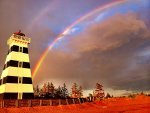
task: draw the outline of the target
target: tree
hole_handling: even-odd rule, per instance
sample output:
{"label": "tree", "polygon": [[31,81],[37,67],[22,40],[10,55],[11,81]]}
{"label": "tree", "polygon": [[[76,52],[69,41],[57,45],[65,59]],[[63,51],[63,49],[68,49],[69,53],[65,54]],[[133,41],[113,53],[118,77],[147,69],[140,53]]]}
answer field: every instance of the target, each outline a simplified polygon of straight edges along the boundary
{"label": "tree", "polygon": [[37,99],[40,95],[40,90],[38,84],[35,88],[34,86],[34,95]]}
{"label": "tree", "polygon": [[79,99],[80,98],[84,95],[83,94],[82,86],[80,86],[78,91],[79,95]]}
{"label": "tree", "polygon": [[110,94],[108,92],[106,95],[106,98],[111,98]]}
{"label": "tree", "polygon": [[69,97],[68,90],[66,87],[66,86],[65,82],[62,87],[60,86],[57,88],[56,89],[52,82],[50,83],[49,81],[48,83],[44,83],[41,89],[39,89],[39,86],[34,87],[34,93],[35,97],[40,98],[46,98],[44,99],[51,98],[68,98]]}
{"label": "tree", "polygon": [[93,95],[95,98],[99,98],[100,99],[104,98],[105,94],[104,93],[103,86],[101,84],[97,83],[96,84],[96,88],[93,93]]}
{"label": "tree", "polygon": [[73,98],[78,98],[78,91],[77,87],[78,87],[76,83],[74,83],[71,89],[72,89],[71,96]]}
{"label": "tree", "polygon": [[45,82],[42,88],[43,93],[46,93],[47,91],[47,84]]}
{"label": "tree", "polygon": [[71,97],[74,98],[81,98],[83,95],[83,91],[81,85],[79,88],[78,86],[75,82],[72,87]]}
{"label": "tree", "polygon": [[64,82],[62,89],[62,96],[63,98],[67,98],[69,96],[68,91],[66,87],[66,84]]}
{"label": "tree", "polygon": [[62,96],[62,88],[59,86],[55,91],[55,98],[61,98]]}
{"label": "tree", "polygon": [[141,95],[144,95],[143,91],[142,90]]}
{"label": "tree", "polygon": [[52,82],[50,84],[48,81],[47,88],[48,93],[53,94],[55,89],[54,90],[54,86]]}

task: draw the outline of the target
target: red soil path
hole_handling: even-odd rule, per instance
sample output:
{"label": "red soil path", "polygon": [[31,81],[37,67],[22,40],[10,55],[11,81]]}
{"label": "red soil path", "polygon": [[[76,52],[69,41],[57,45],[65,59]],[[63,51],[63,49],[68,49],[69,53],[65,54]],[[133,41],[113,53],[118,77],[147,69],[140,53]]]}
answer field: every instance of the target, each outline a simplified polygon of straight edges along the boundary
{"label": "red soil path", "polygon": [[13,108],[0,108],[0,113],[150,113],[150,97],[142,96],[137,96],[137,97],[133,99],[129,98],[114,98],[108,99],[98,102],[89,103],[85,103],[80,105],[74,105],[56,106],[51,106],[35,107],[31,107]]}

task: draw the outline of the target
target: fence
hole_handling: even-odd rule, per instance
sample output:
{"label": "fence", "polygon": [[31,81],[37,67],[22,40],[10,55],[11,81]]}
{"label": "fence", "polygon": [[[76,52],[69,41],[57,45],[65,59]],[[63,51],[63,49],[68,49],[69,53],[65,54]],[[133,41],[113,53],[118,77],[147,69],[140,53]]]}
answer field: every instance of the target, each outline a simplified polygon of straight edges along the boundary
{"label": "fence", "polygon": [[77,98],[73,99],[73,98],[71,99],[50,99],[46,100],[42,99],[41,101],[41,99],[25,100],[0,100],[0,106],[1,108],[14,107],[27,107],[42,106],[56,106],[61,105],[76,104],[80,104],[88,101],[86,100],[88,99],[82,98]]}

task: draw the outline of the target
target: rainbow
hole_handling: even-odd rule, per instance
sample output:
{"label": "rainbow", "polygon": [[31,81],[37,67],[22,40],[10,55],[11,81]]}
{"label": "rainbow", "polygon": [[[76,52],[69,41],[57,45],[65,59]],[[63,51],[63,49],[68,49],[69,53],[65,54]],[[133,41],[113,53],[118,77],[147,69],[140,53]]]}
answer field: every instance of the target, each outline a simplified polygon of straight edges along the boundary
{"label": "rainbow", "polygon": [[32,73],[33,80],[36,75],[39,69],[42,64],[48,53],[53,47],[55,44],[56,43],[60,40],[64,38],[64,37],[68,32],[71,28],[83,20],[98,12],[98,11],[102,11],[111,7],[116,6],[120,4],[122,4],[130,0],[118,0],[114,2],[111,2],[108,4],[101,6],[97,8],[96,8],[88,13],[81,17],[65,29],[61,34],[57,36],[55,40],[48,46],[48,48],[44,51],[39,60],[35,66]]}

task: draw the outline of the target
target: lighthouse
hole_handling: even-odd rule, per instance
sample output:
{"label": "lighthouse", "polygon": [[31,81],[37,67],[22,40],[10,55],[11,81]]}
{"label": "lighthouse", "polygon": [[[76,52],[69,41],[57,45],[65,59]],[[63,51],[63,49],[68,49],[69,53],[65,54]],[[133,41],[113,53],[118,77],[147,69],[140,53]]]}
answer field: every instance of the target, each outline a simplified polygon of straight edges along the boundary
{"label": "lighthouse", "polygon": [[21,31],[11,34],[13,35],[8,39],[7,43],[9,47],[8,53],[6,57],[6,59],[2,73],[0,80],[0,99],[29,99],[33,98],[33,87],[31,75],[30,62],[29,58],[28,45],[30,44],[31,40],[30,38],[26,37],[24,33],[21,33]]}

